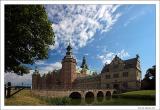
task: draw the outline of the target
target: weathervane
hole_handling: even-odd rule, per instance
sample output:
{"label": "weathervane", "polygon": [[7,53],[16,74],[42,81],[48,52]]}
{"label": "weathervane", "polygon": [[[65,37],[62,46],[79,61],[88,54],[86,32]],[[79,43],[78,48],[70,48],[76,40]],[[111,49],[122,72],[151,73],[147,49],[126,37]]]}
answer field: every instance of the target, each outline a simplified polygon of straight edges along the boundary
{"label": "weathervane", "polygon": [[37,74],[38,70],[38,67],[36,65],[35,67],[35,71]]}
{"label": "weathervane", "polygon": [[69,45],[71,45],[71,38],[69,38]]}

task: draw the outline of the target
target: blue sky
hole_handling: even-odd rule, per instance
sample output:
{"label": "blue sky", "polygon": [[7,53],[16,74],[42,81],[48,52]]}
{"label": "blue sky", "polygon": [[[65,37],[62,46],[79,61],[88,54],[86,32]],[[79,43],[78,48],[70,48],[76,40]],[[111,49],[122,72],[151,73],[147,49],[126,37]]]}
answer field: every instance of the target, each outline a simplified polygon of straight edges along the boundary
{"label": "blue sky", "polygon": [[54,46],[50,46],[49,54],[49,58],[45,60],[38,61],[31,67],[33,68],[37,66],[41,73],[44,73],[48,71],[52,71],[53,69],[57,69],[61,68],[61,61],[65,55],[66,49],[65,49],[68,44],[69,39],[73,48],[74,57],[76,58],[77,62],[77,67],[79,67],[81,63],[83,56],[86,56],[87,62],[90,70],[100,72],[103,67],[105,63],[110,63],[116,54],[117,55],[124,60],[136,57],[136,54],[139,54],[141,63],[142,75],[143,77],[147,69],[155,65],[156,51],[155,38],[156,40],[155,32],[156,28],[155,27],[156,23],[155,16],[156,18],[155,11],[155,5],[44,5],[49,19],[52,23],[53,30],[55,33],[56,39],[55,37],[56,42]]}

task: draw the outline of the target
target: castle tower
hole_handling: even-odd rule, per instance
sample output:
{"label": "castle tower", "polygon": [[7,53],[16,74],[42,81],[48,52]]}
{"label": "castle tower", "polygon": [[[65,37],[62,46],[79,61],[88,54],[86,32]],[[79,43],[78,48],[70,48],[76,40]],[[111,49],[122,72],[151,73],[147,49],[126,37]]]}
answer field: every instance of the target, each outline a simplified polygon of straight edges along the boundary
{"label": "castle tower", "polygon": [[38,85],[39,87],[38,83],[39,85],[40,76],[39,72],[36,66],[35,68],[35,72],[33,72],[32,77],[32,89],[35,90],[33,89],[38,89]]}
{"label": "castle tower", "polygon": [[85,77],[87,74],[88,66],[86,62],[85,56],[84,56],[82,61],[81,68],[82,68],[81,73],[81,77]]}
{"label": "castle tower", "polygon": [[34,73],[33,71],[32,78],[32,90],[37,89],[36,86],[37,80],[36,75],[37,77],[36,72],[37,74],[36,68]]}
{"label": "castle tower", "polygon": [[136,65],[136,76],[137,84],[136,82],[137,89],[140,89],[141,87],[141,77],[142,79],[141,74],[142,76],[141,71],[140,61],[140,57],[137,53],[136,55],[136,60],[137,58],[136,62],[137,60]]}
{"label": "castle tower", "polygon": [[69,45],[68,45],[66,54],[62,61],[61,77],[62,88],[63,87],[64,89],[68,89],[72,88],[72,84],[73,82],[76,78],[76,61],[73,57],[72,52],[72,48],[69,42]]}
{"label": "castle tower", "polygon": [[88,69],[88,66],[86,62],[85,56],[84,55],[82,62],[81,68],[84,69]]}

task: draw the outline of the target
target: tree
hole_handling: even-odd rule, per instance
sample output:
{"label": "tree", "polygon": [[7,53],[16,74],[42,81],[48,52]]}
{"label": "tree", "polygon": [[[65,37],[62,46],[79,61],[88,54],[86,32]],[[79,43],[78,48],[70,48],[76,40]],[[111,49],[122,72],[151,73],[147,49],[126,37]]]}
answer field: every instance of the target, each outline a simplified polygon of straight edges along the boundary
{"label": "tree", "polygon": [[155,89],[156,73],[156,66],[154,66],[156,65],[152,66],[152,68],[149,68],[146,72],[144,79],[142,81],[142,89]]}
{"label": "tree", "polygon": [[155,80],[156,72],[155,74],[156,68],[155,64],[154,66],[151,67],[153,68],[149,68],[146,73],[145,77],[147,77],[147,78]]}
{"label": "tree", "polygon": [[53,45],[54,43],[54,33],[52,29],[51,24],[48,19],[45,9],[42,5],[5,5],[5,70],[6,72],[10,72],[12,71],[18,74],[29,73],[28,69],[27,64],[32,64],[37,60],[44,59],[48,57],[48,55],[49,45]]}

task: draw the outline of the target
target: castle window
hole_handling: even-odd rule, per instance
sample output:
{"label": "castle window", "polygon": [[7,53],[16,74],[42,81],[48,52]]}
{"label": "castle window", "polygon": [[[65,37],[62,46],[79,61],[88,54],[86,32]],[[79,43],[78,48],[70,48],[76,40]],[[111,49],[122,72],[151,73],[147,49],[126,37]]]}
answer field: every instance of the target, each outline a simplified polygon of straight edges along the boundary
{"label": "castle window", "polygon": [[110,75],[106,75],[106,79],[110,79]]}
{"label": "castle window", "polygon": [[123,77],[128,77],[128,72],[123,72]]}
{"label": "castle window", "polygon": [[113,78],[118,78],[119,76],[119,74],[113,74]]}

